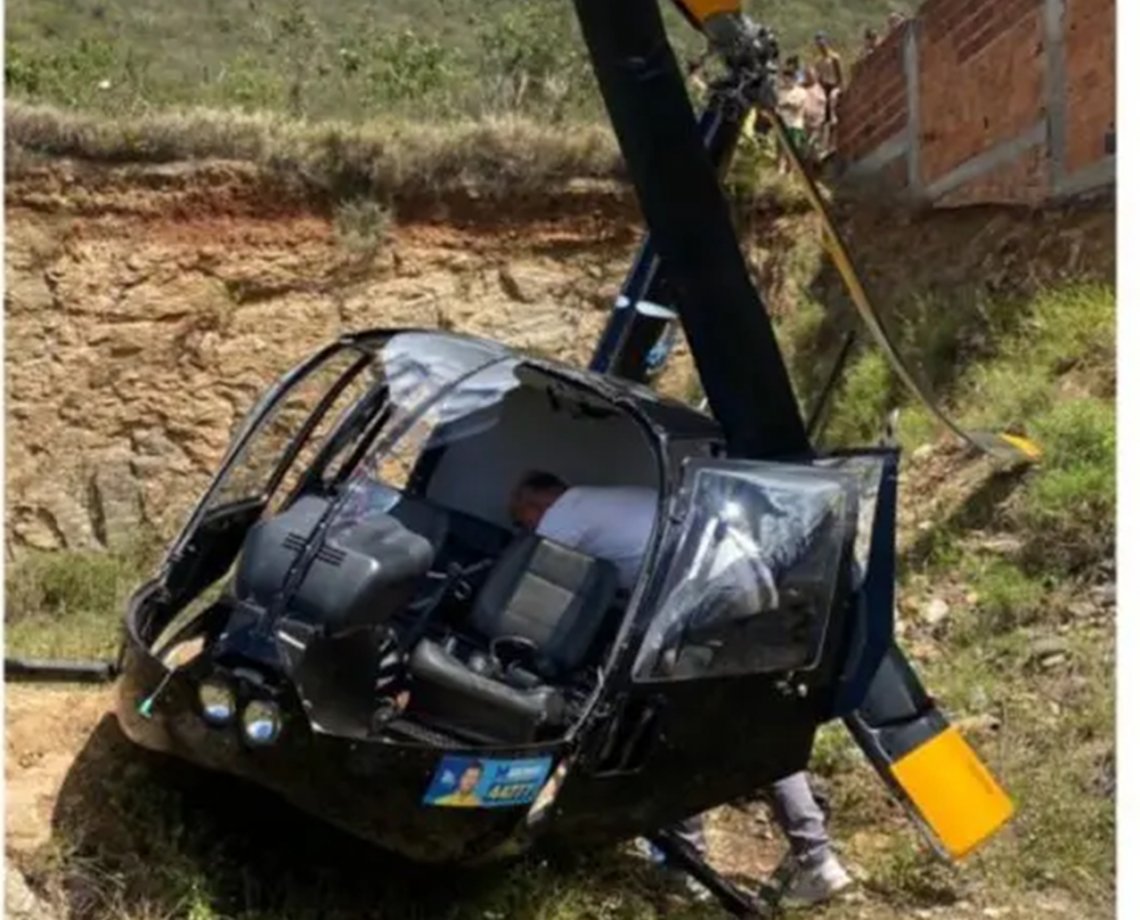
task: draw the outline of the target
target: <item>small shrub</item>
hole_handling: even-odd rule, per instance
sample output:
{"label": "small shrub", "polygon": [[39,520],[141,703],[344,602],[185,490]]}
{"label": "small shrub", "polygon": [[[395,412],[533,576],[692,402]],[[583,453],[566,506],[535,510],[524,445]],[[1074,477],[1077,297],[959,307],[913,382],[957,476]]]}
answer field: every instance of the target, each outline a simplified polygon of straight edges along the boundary
{"label": "small shrub", "polygon": [[142,571],[122,556],[94,551],[61,551],[32,555],[8,566],[5,579],[7,648],[11,652],[48,657],[110,656],[117,644],[120,619],[127,597],[143,578]]}
{"label": "small shrub", "polygon": [[11,565],[6,582],[7,618],[18,619],[29,616],[64,617],[88,610],[107,610],[114,605],[120,594],[125,567],[120,559],[98,551],[52,552],[37,553]]}
{"label": "small shrub", "polygon": [[959,402],[965,407],[964,416],[967,424],[992,430],[1024,426],[1035,416],[1049,407],[1055,397],[1053,380],[1041,366],[1000,362],[995,364],[981,364],[968,376]]}
{"label": "small shrub", "polygon": [[1102,284],[1077,284],[1042,293],[1035,301],[1031,325],[1035,333],[1034,351],[1036,359],[1055,374],[1062,373],[1075,366],[1092,369],[1113,378],[1115,350],[1115,296],[1112,288]]}
{"label": "small shrub", "polygon": [[372,47],[365,50],[364,54],[367,61],[366,78],[372,99],[379,104],[414,101],[441,91],[451,79],[454,67],[449,50],[437,41],[406,30],[393,35],[384,35]]}
{"label": "small shrub", "polygon": [[359,253],[372,253],[388,238],[392,223],[392,213],[390,208],[374,200],[368,199],[354,199],[341,204],[336,210],[334,220],[335,231],[338,239],[348,250]]}
{"label": "small shrub", "polygon": [[999,559],[972,560],[967,569],[969,583],[978,596],[978,615],[973,629],[963,629],[958,636],[972,641],[978,637],[977,633],[988,636],[1004,633],[1036,619],[1047,594],[1047,588],[1041,581],[1026,574],[1015,564]]}
{"label": "small shrub", "polygon": [[154,535],[145,533],[113,551],[84,550],[36,551],[8,564],[5,573],[5,619],[8,648],[21,653],[57,657],[109,655],[117,643],[119,622],[127,599],[153,568],[160,554],[160,544]]}

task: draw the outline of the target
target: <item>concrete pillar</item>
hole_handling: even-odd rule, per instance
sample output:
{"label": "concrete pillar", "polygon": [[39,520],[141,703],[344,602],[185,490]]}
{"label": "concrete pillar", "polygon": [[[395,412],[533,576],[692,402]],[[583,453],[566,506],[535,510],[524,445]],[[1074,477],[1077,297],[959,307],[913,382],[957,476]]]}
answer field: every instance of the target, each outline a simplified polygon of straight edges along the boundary
{"label": "concrete pillar", "polygon": [[903,56],[907,104],[906,144],[908,187],[911,197],[920,198],[924,194],[921,171],[920,87],[920,67],[918,43],[919,20],[913,18],[905,24],[906,33],[904,37]]}
{"label": "concrete pillar", "polygon": [[1057,193],[1064,181],[1066,168],[1066,140],[1067,88],[1065,58],[1065,40],[1064,29],[1067,0],[1043,0],[1044,27],[1046,47],[1045,104],[1046,118],[1046,139],[1049,169],[1050,193]]}

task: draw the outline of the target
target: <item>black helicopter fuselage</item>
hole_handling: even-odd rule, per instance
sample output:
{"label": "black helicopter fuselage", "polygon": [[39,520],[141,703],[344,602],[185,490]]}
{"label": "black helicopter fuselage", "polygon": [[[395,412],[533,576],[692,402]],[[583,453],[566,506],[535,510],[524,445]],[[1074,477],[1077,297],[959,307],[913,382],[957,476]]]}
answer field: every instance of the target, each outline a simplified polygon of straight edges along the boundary
{"label": "black helicopter fuselage", "polygon": [[[1008,799],[930,701],[893,641],[896,451],[879,449],[816,457],[762,302],[751,282],[706,143],[729,153],[738,125],[730,121],[702,139],[654,0],[576,0],[584,37],[713,418],[621,381],[515,355],[495,344],[421,331],[346,336],[294,370],[254,409],[159,575],[132,598],[123,650],[118,713],[127,734],[140,744],[257,781],[319,816],[414,859],[467,862],[517,852],[539,841],[617,840],[643,834],[743,795],[806,765],[818,725],[842,717],[885,780],[952,856],[964,855],[997,830],[1012,813]],[[639,579],[627,594],[616,593],[603,563],[536,540],[513,542],[483,525],[500,517],[509,483],[533,466],[552,468],[572,481],[656,488],[658,511]],[[401,518],[388,504],[368,522],[350,527],[347,512],[361,472],[425,508]],[[599,349],[605,369],[637,376],[650,336],[615,319]],[[298,390],[341,359],[301,418],[281,423]],[[249,469],[263,432],[288,432],[269,467]],[[237,565],[226,594],[208,603],[201,596]],[[181,642],[202,644],[183,665],[168,658]],[[651,293],[650,271],[629,280]],[[418,426],[428,429],[405,463]],[[759,46],[763,67],[775,47]]]}
{"label": "black helicopter fuselage", "polygon": [[[288,375],[256,409],[156,580],[133,597],[128,614],[117,715],[133,741],[280,791],[287,800],[382,846],[423,861],[466,861],[517,852],[539,840],[620,840],[667,824],[750,791],[804,765],[817,724],[833,716],[849,671],[845,593],[830,585],[795,615],[786,633],[753,638],[755,656],[741,663],[654,672],[652,645],[667,599],[686,581],[676,573],[713,508],[699,497],[695,482],[732,483],[745,474],[760,485],[739,492],[738,501],[762,501],[762,493],[779,497],[774,464],[742,465],[724,458],[719,428],[710,418],[649,391],[596,374],[515,356],[494,344],[439,333],[364,333],[341,340]],[[489,588],[473,576],[462,591],[439,594],[426,570],[384,580],[405,545],[389,538],[379,551],[353,536],[359,532],[344,493],[355,479],[312,486],[333,477],[329,458],[301,471],[295,493],[266,514],[268,497],[317,423],[301,420],[264,487],[237,496],[244,459],[308,380],[317,379],[332,362],[363,375],[357,355],[399,354],[401,367],[447,367],[447,384],[422,399],[416,412],[443,416],[434,445],[418,457],[404,489],[417,495],[411,539],[432,530],[431,516],[444,520],[447,533],[431,561],[432,570],[452,572],[479,569],[478,557],[499,555],[488,580],[502,567],[509,534],[432,499],[450,493],[450,470],[464,468],[472,455],[500,457],[509,468],[519,433],[544,417],[560,463],[606,475],[588,444],[574,457],[577,440],[603,433],[614,445],[608,464],[614,475],[657,485],[661,510],[639,583],[604,606],[609,611],[581,664],[524,691],[487,686],[474,654],[486,654],[488,638],[464,625],[472,607]],[[478,807],[450,809],[433,802],[433,783],[476,762],[486,772],[503,771],[503,782],[483,786]],[[397,648],[405,640],[410,677],[382,694],[375,691],[387,629]],[[459,685],[417,665],[422,647],[461,647]],[[273,702],[281,722],[272,738],[255,737],[241,714],[255,701]],[[375,419],[345,414],[327,442],[339,446],[353,428],[365,440]],[[851,551],[850,520],[833,521],[836,540],[825,534],[821,547],[836,558]],[[550,690],[566,711],[554,716],[529,710],[526,694]],[[204,685],[223,686],[233,695],[228,718],[214,718]],[[200,593],[237,562],[229,590],[206,603]],[[800,474],[835,489],[836,475],[824,469]],[[871,457],[876,476],[889,478],[889,455]],[[194,646],[188,662],[170,666],[182,646]],[[386,418],[382,402],[364,397],[377,418]],[[328,393],[348,392],[342,378],[328,383]],[[392,490],[396,513],[412,500]],[[464,487],[471,502],[482,485],[470,480]],[[317,411],[332,412],[326,399],[314,396]],[[402,373],[392,360],[386,365],[392,380]],[[414,596],[413,581],[423,589],[427,602]]]}

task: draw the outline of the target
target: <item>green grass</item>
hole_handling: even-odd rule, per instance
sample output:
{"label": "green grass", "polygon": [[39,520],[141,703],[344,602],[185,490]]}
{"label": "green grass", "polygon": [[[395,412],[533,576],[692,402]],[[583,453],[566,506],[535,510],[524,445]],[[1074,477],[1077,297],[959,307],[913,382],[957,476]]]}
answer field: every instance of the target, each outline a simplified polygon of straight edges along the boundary
{"label": "green grass", "polygon": [[[842,731],[828,730],[817,741],[813,766],[830,785],[837,838],[866,871],[869,892],[900,909],[963,901],[1029,906],[1032,897],[1060,891],[1082,916],[1110,917],[1114,872],[1112,628],[1105,621],[1071,622],[1069,606],[1086,598],[1100,566],[1112,558],[1115,494],[1114,291],[1099,283],[1073,283],[1039,293],[1024,302],[983,303],[965,316],[929,323],[939,306],[928,301],[893,318],[910,354],[927,354],[941,400],[971,426],[1018,426],[1044,446],[1044,461],[1034,469],[1013,474],[998,470],[975,486],[981,505],[964,496],[968,514],[952,503],[929,519],[921,553],[904,558],[900,590],[920,610],[931,595],[951,601],[949,620],[935,628],[912,626],[929,644],[918,671],[952,719],[971,726],[970,739],[1018,803],[1014,825],[956,870],[940,866],[910,831],[887,795],[875,785],[853,744]],[[874,436],[887,409],[902,404],[903,443],[913,448],[938,434],[921,409],[907,400],[878,352],[864,351],[850,366],[837,398],[827,436],[836,443],[864,443]],[[785,326],[783,336],[818,353],[823,309],[814,306]],[[1064,652],[1046,668],[1031,652],[1045,638]],[[1013,538],[1003,553],[978,538],[980,534]],[[867,834],[875,825],[895,833]]]}
{"label": "green grass", "polygon": [[51,658],[112,658],[118,644],[120,624],[129,595],[153,569],[157,559],[157,548],[154,541],[148,538],[113,552],[99,551],[33,552],[5,566],[5,641],[7,654]]}
{"label": "green grass", "polygon": [[[522,4],[508,0],[392,0],[381,5],[362,0],[336,0],[318,5],[295,0],[249,0],[240,4],[209,0],[173,4],[152,0],[14,0],[6,5],[6,80],[8,93],[19,98],[111,114],[203,106],[284,113],[294,117],[368,120],[382,113],[436,119],[522,112],[547,120],[602,117],[602,109],[570,1],[536,0]],[[911,0],[790,0],[778,5],[754,4],[753,12],[776,27],[786,50],[806,52],[816,29],[826,28],[841,45],[854,50],[867,23],[882,27],[890,10],[914,8]],[[694,57],[702,43],[666,0],[662,1],[667,23],[683,58]]]}

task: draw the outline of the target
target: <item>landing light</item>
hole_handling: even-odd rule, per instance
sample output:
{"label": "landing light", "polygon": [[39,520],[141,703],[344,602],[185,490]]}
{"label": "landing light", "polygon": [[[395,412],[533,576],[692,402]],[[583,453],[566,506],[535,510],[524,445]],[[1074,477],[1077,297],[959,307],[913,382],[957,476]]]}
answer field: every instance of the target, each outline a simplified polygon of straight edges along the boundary
{"label": "landing light", "polygon": [[275,742],[280,734],[282,723],[280,710],[275,702],[264,700],[254,700],[247,705],[242,715],[242,730],[247,741],[252,745],[261,746],[269,745]]}
{"label": "landing light", "polygon": [[236,704],[234,694],[231,688],[219,680],[213,679],[204,682],[200,685],[198,694],[202,715],[205,721],[216,726],[225,725],[233,719],[236,711]]}

